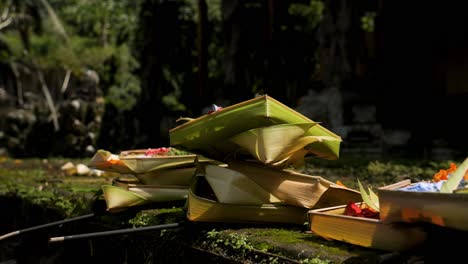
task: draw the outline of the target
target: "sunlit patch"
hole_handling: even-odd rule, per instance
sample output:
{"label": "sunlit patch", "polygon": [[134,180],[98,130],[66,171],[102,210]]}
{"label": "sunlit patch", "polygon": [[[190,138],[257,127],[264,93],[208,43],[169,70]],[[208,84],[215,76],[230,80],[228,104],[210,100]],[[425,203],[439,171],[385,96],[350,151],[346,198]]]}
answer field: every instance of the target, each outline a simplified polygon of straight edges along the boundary
{"label": "sunlit patch", "polygon": [[343,187],[347,187],[339,180],[338,181],[337,179],[336,184],[342,186]]}
{"label": "sunlit patch", "polygon": [[222,107],[215,105],[217,104],[212,104],[212,105],[209,111],[208,110],[208,114],[209,114],[219,111],[223,109]]}

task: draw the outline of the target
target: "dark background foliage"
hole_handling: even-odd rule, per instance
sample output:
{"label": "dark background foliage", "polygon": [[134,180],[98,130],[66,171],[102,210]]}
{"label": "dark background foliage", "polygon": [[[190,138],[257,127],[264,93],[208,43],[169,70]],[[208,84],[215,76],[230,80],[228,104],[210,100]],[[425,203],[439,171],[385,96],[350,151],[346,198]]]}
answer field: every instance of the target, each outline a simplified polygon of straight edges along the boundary
{"label": "dark background foliage", "polygon": [[[373,0],[354,1],[336,0],[247,0],[118,0],[89,1],[79,0],[7,0],[0,2],[0,148],[12,156],[61,156],[84,157],[101,148],[116,152],[127,149],[166,146],[170,145],[168,130],[178,125],[177,118],[201,116],[213,104],[226,106],[246,100],[260,94],[267,94],[317,121],[343,137],[342,155],[366,154],[424,157],[464,157],[468,146],[463,127],[468,90],[467,21],[460,4],[412,3],[405,1]],[[444,19],[438,19],[442,13],[452,14]]]}

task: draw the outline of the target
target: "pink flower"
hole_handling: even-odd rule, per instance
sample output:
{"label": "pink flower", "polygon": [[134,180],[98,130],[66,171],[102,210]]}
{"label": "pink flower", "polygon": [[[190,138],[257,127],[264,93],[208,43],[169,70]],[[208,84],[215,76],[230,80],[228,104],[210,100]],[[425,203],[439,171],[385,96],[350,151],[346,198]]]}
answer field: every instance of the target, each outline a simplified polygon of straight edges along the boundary
{"label": "pink flower", "polygon": [[170,148],[162,147],[153,149],[149,148],[149,149],[145,151],[145,156],[163,155],[166,155],[170,150]]}

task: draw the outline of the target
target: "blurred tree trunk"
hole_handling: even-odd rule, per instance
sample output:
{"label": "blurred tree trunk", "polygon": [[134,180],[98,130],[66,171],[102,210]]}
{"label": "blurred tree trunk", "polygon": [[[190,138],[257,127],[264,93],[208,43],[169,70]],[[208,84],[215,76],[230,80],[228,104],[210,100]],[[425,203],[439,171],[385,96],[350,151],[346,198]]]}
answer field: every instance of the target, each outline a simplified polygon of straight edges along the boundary
{"label": "blurred tree trunk", "polygon": [[261,80],[264,73],[264,56],[260,54],[264,52],[263,40],[264,21],[261,8],[246,7],[244,1],[234,0],[222,0],[223,29],[224,37],[224,60],[225,84],[223,96],[235,103],[252,98],[254,87]]}
{"label": "blurred tree trunk", "polygon": [[136,49],[139,53],[141,86],[141,91],[136,108],[136,137],[135,148],[145,148],[163,146],[168,146],[169,142],[168,138],[161,129],[160,124],[164,115],[167,111],[162,103],[162,98],[167,92],[165,89],[163,71],[163,64],[169,55],[165,54],[169,52],[172,47],[168,47],[168,39],[171,36],[170,31],[172,26],[177,20],[177,14],[168,6],[170,1],[158,0],[145,0],[142,5],[136,43]]}
{"label": "blurred tree trunk", "polygon": [[222,3],[223,27],[224,43],[224,59],[223,63],[225,74],[225,95],[231,98],[232,92],[238,84],[237,55],[238,44],[241,33],[240,32],[240,28],[236,19],[236,9],[238,9],[239,4],[240,0],[223,0]]}
{"label": "blurred tree trunk", "polygon": [[326,87],[338,87],[339,90],[343,80],[349,75],[351,70],[348,59],[347,46],[347,35],[350,25],[350,7],[346,3],[346,1],[333,1],[329,0],[324,2],[325,6],[324,15],[323,19],[319,27],[318,36],[320,45],[319,48],[319,58],[321,78]]}
{"label": "blurred tree trunk", "polygon": [[195,109],[193,109],[196,113],[200,112],[202,107],[203,107],[202,102],[203,102],[202,98],[206,98],[208,94],[207,85],[208,70],[207,69],[207,26],[208,22],[207,9],[207,5],[205,0],[198,0],[198,34],[197,38],[198,42],[198,87],[197,95],[200,100],[194,100]]}
{"label": "blurred tree trunk", "polygon": [[287,88],[283,86],[284,82],[283,78],[284,74],[280,71],[279,58],[279,52],[276,41],[277,37],[278,20],[279,20],[278,13],[278,0],[267,0],[264,6],[265,14],[265,51],[266,51],[265,58],[265,89],[265,93],[289,105],[289,101],[285,93]]}
{"label": "blurred tree trunk", "polygon": [[292,105],[296,98],[295,87],[288,87],[288,73],[291,69],[285,71],[285,67],[295,67],[295,65],[286,65],[285,61],[289,55],[289,50],[282,49],[282,44],[288,36],[280,33],[281,20],[287,13],[289,2],[276,0],[256,1],[239,1],[227,0],[222,2],[222,7],[224,30],[224,43],[225,58],[224,62],[225,72],[225,94],[231,99],[238,102],[251,98],[257,94],[267,94],[279,100],[288,105]]}

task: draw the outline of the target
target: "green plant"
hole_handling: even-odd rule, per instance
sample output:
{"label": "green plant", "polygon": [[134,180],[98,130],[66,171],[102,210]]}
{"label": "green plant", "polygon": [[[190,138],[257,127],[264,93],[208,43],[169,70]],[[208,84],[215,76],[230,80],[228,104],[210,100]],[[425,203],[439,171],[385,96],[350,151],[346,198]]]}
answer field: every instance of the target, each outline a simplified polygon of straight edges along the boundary
{"label": "green plant", "polygon": [[369,32],[374,32],[375,28],[375,22],[376,12],[366,12],[364,16],[361,17],[361,27],[364,31]]}
{"label": "green plant", "polygon": [[277,257],[270,257],[269,256],[268,261],[267,263],[271,264],[275,264],[279,263],[279,261]]}
{"label": "green plant", "polygon": [[207,232],[208,241],[204,242],[206,246],[209,242],[209,247],[214,248],[221,248],[226,247],[230,249],[240,250],[244,255],[248,251],[255,249],[250,243],[245,235],[241,234],[232,233],[228,234],[225,234],[214,229]]}
{"label": "green plant", "polygon": [[323,20],[323,13],[325,6],[323,2],[319,0],[312,0],[307,4],[297,3],[293,3],[289,6],[288,11],[290,15],[296,16],[305,20],[306,29],[310,31],[318,27],[319,23]]}
{"label": "green plant", "polygon": [[318,257],[313,257],[315,258],[307,258],[299,260],[299,263],[304,264],[327,264],[332,263],[331,261],[327,260],[323,260]]}

